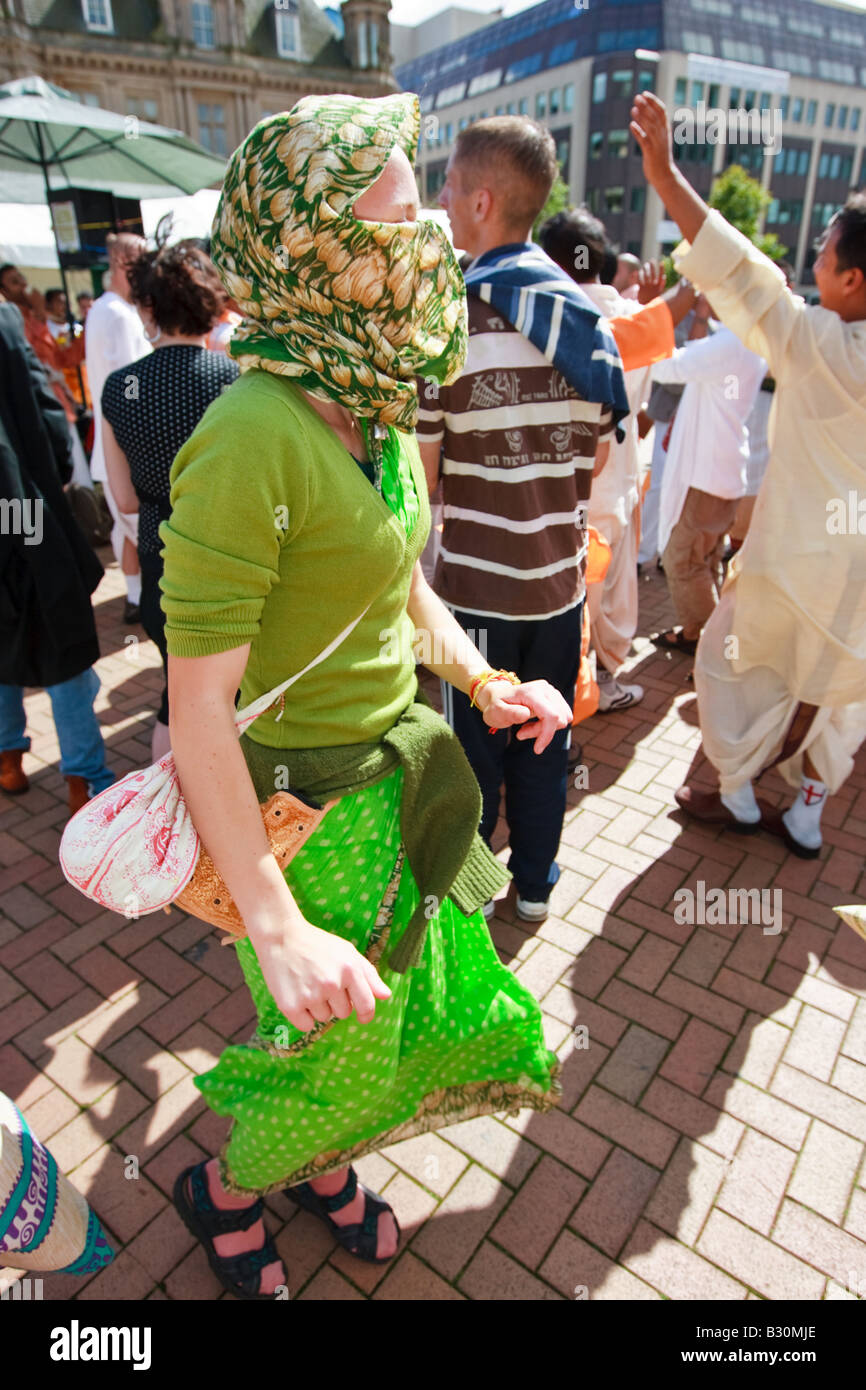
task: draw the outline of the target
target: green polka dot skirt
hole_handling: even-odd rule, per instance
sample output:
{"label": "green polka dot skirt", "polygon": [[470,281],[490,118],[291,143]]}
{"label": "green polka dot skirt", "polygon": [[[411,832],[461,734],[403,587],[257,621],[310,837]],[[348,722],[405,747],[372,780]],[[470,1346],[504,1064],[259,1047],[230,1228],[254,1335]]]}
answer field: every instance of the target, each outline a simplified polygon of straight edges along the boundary
{"label": "green polka dot skirt", "polygon": [[303,1033],[292,1026],[279,1011],[265,983],[252,944],[244,938],[235,947],[257,1009],[257,1031],[248,1044],[227,1046],[216,1066],[195,1081],[213,1111],[234,1121],[221,1157],[223,1180],[232,1191],[265,1193],[335,1170],[389,1143],[481,1114],[550,1108],[559,1100],[558,1061],[544,1043],[540,1008],[530,992],[500,963],[481,912],[467,918],[447,898],[430,917],[422,963],[401,976],[387,969],[380,959],[400,938],[420,897],[401,846],[399,828],[402,769],[398,768],[382,782],[340,800],[288,866],[285,877],[306,919],[347,939],[374,961],[393,994],[387,1002],[377,1001],[374,1021],[360,1026],[355,1015]]}

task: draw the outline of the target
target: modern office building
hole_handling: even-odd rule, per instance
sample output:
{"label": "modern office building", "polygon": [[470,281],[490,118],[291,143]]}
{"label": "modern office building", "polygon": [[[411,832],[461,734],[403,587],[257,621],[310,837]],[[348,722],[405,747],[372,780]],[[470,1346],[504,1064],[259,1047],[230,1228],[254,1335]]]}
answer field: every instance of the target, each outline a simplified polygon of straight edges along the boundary
{"label": "modern office building", "polygon": [[[656,194],[644,184],[639,148],[628,130],[633,93],[653,89],[665,102],[683,139],[674,147],[688,177],[705,196],[714,177],[730,163],[744,164],[772,195],[763,226],[787,244],[800,286],[811,285],[812,242],[851,190],[866,183],[864,144],[866,90],[866,10],[818,0],[585,0],[543,0],[540,4],[432,51],[395,70],[399,85],[420,94],[424,115],[419,163],[422,196],[435,203],[457,132],[472,121],[494,114],[523,113],[541,120],[552,132],[573,203],[583,201],[604,220],[617,246],[647,258],[678,239]],[[713,111],[742,113],[721,126],[706,118]],[[698,120],[688,129],[686,112]]]}
{"label": "modern office building", "polygon": [[76,94],[81,101],[180,129],[217,154],[228,155],[263,116],[289,108],[303,95],[340,91],[376,96],[396,90],[391,70],[389,0],[345,0],[327,13],[312,0],[0,0],[0,82],[35,74]]}

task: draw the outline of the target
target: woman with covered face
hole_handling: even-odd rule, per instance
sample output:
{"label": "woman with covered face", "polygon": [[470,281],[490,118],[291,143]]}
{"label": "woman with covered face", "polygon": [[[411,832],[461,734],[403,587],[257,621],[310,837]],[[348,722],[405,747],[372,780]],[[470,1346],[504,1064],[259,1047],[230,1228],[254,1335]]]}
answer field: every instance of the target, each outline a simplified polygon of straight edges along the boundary
{"label": "woman with covered face", "polygon": [[[310,97],[259,124],[231,159],[214,226],[212,257],[245,318],[229,347],[243,374],[208,410],[172,467],[172,516],[162,527],[172,746],[192,819],[236,903],[247,933],[235,946],[258,1013],[250,1043],[230,1047],[197,1083],[211,1107],[234,1122],[220,1155],[179,1175],[174,1201],[222,1284],[241,1298],[270,1298],[288,1282],[285,1267],[261,1220],[263,1194],[280,1190],[325,1221],[336,1240],[361,1259],[385,1262],[398,1248],[400,1228],[389,1204],[358,1181],[352,1162],[397,1140],[480,1114],[553,1106],[558,1094],[556,1057],[546,1049],[537,1002],[498,960],[480,910],[508,878],[479,837],[480,793],[455,736],[418,693],[414,653],[420,643],[432,671],[475,697],[491,730],[509,728],[541,752],[572,715],[553,687],[492,669],[425,582],[418,562],[430,527],[427,491],[414,434],[418,374],[445,384],[460,373],[467,345],[465,290],[452,248],[434,222],[419,221],[413,165],[420,121],[417,98],[404,94],[373,100],[347,96]],[[282,873],[271,852],[258,806],[281,788],[328,811]],[[305,674],[238,739],[233,720],[236,691],[244,707],[298,671]]]}

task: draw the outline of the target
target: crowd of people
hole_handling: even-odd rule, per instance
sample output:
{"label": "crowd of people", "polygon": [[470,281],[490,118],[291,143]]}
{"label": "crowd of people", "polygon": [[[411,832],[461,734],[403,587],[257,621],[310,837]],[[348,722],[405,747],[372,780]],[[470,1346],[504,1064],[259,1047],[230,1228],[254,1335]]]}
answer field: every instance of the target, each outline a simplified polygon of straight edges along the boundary
{"label": "crowd of people", "polygon": [[[233,1129],[223,1153],[178,1175],[173,1200],[223,1286],[242,1298],[272,1298],[287,1274],[262,1221],[262,1194],[283,1189],[360,1259],[388,1261],[401,1239],[396,1213],[357,1179],[352,1161],[392,1140],[484,1113],[557,1104],[558,1064],[544,1044],[538,1002],[498,960],[485,924],[508,877],[490,849],[503,798],[517,917],[532,924],[547,918],[579,729],[576,691],[587,668],[597,710],[612,716],[644,697],[627,673],[638,627],[641,567],[663,569],[677,622],[651,639],[658,649],[692,656],[702,739],[718,788],[681,787],[675,798],[685,815],[743,833],[773,833],[802,858],[820,853],[822,807],[848,776],[866,731],[866,557],[860,533],[830,536],[824,522],[833,499],[863,490],[866,410],[866,194],[853,195],[828,225],[814,268],[821,306],[807,307],[780,270],[695,193],[674,161],[665,106],[647,92],[636,97],[631,122],[646,176],[683,234],[670,289],[660,265],[617,254],[602,223],[584,207],[555,214],[532,235],[557,173],[555,144],[544,127],[519,115],[483,119],[459,133],[440,198],[452,235],[420,216],[412,164],[420,125],[416,98],[309,97],[258,125],[229,163],[209,250],[191,240],[152,249],[128,233],[109,238],[110,286],[71,322],[63,293],[35,296],[14,266],[0,268],[0,394],[4,496],[45,500],[52,547],[3,536],[0,788],[26,792],[24,686],[49,689],[73,811],[112,781],[95,712],[97,639],[90,601],[103,567],[76,530],[62,490],[75,477],[79,415],[93,405],[93,441],[86,479],[100,484],[113,519],[112,550],[126,581],[125,621],[140,622],[161,653],[167,682],[153,730],[153,759],[172,749],[190,814],[247,928],[235,947],[259,1015],[254,1045],[230,1048],[196,1084]],[[287,769],[291,789],[329,812],[282,873],[270,853],[259,809]],[[305,675],[238,740],[232,715],[301,670]],[[421,699],[411,648],[426,635],[424,664],[442,681],[444,721]],[[754,782],[776,765],[796,794],[782,815],[757,801]],[[422,565],[432,500],[439,518],[433,567]],[[591,549],[606,556],[605,577],[586,583]]]}

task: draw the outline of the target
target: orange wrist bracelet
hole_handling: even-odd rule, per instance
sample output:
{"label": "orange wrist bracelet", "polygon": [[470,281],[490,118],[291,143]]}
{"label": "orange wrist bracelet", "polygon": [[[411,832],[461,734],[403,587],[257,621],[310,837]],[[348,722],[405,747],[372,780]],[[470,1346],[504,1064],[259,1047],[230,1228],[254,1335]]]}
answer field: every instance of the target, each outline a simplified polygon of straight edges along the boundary
{"label": "orange wrist bracelet", "polygon": [[516,687],[522,683],[519,677],[513,672],[501,670],[490,670],[477,677],[472,681],[469,694],[471,707],[476,707],[477,696],[486,685],[493,680],[506,680]]}

